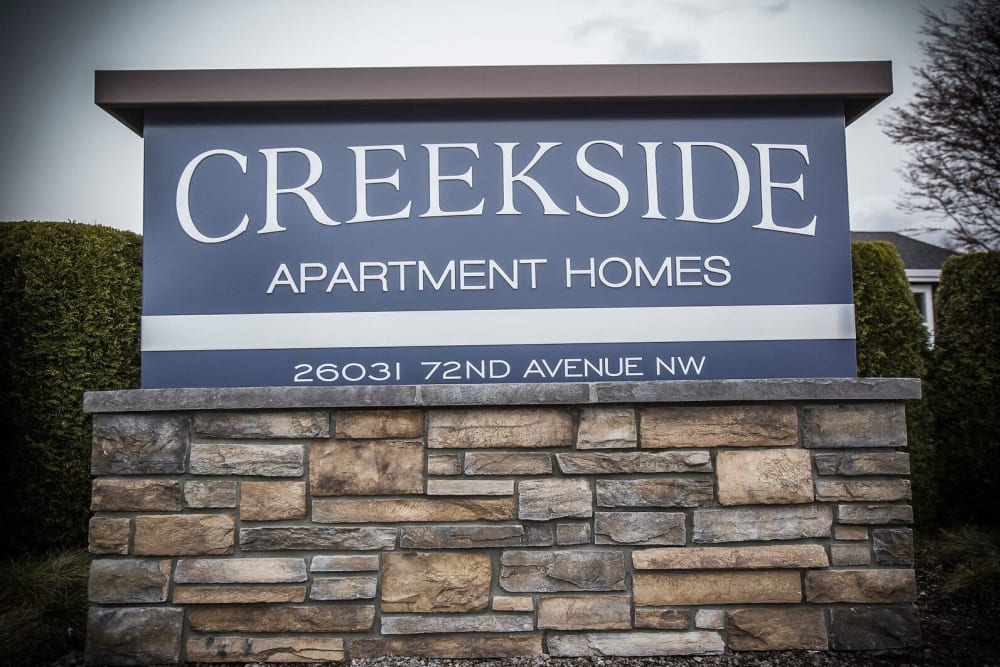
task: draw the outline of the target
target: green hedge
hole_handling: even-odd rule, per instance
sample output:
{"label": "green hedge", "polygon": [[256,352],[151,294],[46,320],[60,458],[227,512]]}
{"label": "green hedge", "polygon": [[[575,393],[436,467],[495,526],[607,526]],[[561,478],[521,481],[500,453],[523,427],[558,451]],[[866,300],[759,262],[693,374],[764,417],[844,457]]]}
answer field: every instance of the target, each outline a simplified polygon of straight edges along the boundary
{"label": "green hedge", "polygon": [[141,237],[132,233],[84,224],[23,222],[0,224],[0,406],[2,501],[5,519],[1,524],[2,552],[9,554],[85,546],[90,492],[89,468],[92,421],[81,412],[84,391],[138,387],[139,378],[139,325],[141,297]]}
{"label": "green hedge", "polygon": [[[927,332],[906,278],[904,265],[894,246],[887,242],[853,242],[852,257],[856,322],[858,373],[860,377],[925,377],[928,339]],[[931,433],[932,415],[925,382],[923,401],[907,401],[907,426],[914,493],[915,515],[920,523],[927,524],[936,521],[936,498],[935,463]]]}
{"label": "green hedge", "polygon": [[887,242],[853,242],[852,257],[856,322],[858,374],[865,377],[920,377],[924,376],[927,333],[907,281],[902,261],[894,246]]}
{"label": "green hedge", "polygon": [[935,410],[935,440],[938,453],[942,512],[951,520],[1000,525],[1000,251],[949,258],[944,264],[937,299],[937,327],[931,367],[931,397]]}

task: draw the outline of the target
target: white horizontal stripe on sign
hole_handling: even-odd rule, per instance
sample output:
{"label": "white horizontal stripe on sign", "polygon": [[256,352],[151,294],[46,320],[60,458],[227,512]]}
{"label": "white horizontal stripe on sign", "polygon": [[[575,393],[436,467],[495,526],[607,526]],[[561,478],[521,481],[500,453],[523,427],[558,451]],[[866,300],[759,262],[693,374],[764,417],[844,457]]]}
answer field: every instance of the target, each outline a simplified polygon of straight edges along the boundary
{"label": "white horizontal stripe on sign", "polygon": [[142,320],[142,348],[143,352],[169,351],[413,347],[434,346],[635,343],[851,339],[855,337],[853,304],[809,304],[791,305],[479,310],[144,316]]}

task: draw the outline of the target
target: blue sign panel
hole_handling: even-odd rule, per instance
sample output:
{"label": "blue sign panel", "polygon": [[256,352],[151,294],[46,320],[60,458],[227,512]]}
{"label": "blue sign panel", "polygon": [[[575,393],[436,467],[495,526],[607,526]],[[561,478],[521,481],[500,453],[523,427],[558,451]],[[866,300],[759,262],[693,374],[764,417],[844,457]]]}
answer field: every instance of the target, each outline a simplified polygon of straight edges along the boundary
{"label": "blue sign panel", "polygon": [[251,118],[148,109],[145,121],[145,242],[142,353],[143,387],[291,386],[806,377],[852,377],[856,374],[843,117],[840,102],[721,110],[709,107],[653,116],[418,119],[271,110]]}

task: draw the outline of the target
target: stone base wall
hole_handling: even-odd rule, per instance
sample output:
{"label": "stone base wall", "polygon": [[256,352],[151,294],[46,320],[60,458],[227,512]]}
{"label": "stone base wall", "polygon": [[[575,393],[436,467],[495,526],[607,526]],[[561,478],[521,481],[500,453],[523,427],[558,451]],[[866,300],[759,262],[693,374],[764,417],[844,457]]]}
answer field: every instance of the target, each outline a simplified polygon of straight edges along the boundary
{"label": "stone base wall", "polygon": [[667,655],[784,649],[837,650],[897,649],[918,644],[909,465],[902,400],[920,393],[915,381],[842,381],[838,392],[809,381],[774,381],[758,400],[725,400],[746,391],[742,384],[704,383],[701,393],[669,385],[626,388],[546,400],[545,389],[468,388],[464,406],[460,389],[450,386],[451,405],[429,405],[415,388],[412,399],[381,406],[366,392],[301,393],[219,390],[119,392],[87,396],[94,423],[90,598],[87,652],[95,663],[343,661],[351,657],[401,655],[452,658],[518,656]]}

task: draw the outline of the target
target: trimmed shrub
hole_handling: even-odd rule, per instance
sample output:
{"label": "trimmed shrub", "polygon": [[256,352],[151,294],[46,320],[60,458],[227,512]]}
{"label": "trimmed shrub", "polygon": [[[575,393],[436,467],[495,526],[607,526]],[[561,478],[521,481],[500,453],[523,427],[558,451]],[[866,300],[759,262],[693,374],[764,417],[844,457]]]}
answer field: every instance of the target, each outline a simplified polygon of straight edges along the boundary
{"label": "trimmed shrub", "polygon": [[985,524],[1000,525],[1000,364],[1000,251],[949,258],[944,264],[937,300],[937,329],[930,373],[933,405],[935,411],[934,430],[939,469],[942,512],[950,519]]}
{"label": "trimmed shrub", "polygon": [[83,392],[138,387],[139,378],[139,323],[141,304],[141,237],[133,233],[84,224],[23,222],[0,224],[0,411],[2,498],[5,515],[0,534],[3,552],[10,554],[85,546],[89,510],[91,419],[82,413]]}
{"label": "trimmed shrub", "polygon": [[[852,252],[858,367],[858,375],[862,377],[925,377],[927,354],[928,334],[909,287],[902,261],[894,246],[887,242],[853,242]],[[924,384],[924,400],[906,402],[908,441],[911,459],[915,515],[919,523],[926,524],[935,521],[936,494],[931,426],[931,401],[926,397],[928,385]]]}
{"label": "trimmed shrub", "polygon": [[891,242],[852,242],[852,259],[857,342],[858,374],[864,377],[920,377],[924,375],[927,344],[927,332],[910,290],[901,258]]}

